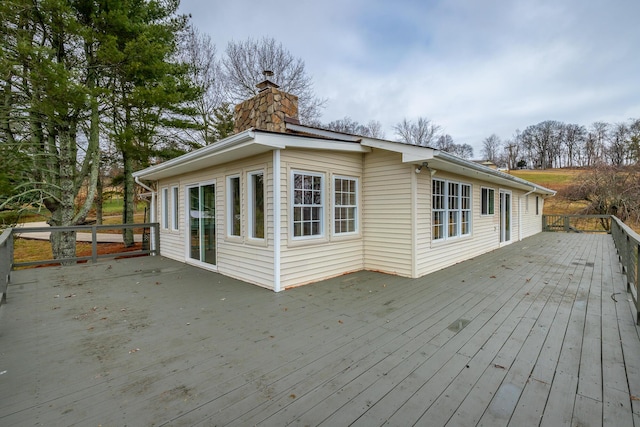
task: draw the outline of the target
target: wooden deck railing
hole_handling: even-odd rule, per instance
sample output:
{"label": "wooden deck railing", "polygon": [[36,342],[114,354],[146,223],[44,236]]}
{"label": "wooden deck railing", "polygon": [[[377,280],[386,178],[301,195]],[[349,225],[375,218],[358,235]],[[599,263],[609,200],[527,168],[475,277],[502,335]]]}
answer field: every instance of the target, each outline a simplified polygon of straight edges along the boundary
{"label": "wooden deck railing", "polygon": [[[94,263],[103,258],[112,258],[125,256],[156,255],[160,254],[159,223],[141,223],[136,224],[91,225],[52,227],[22,227],[6,229],[0,236],[0,304],[6,301],[6,294],[11,272],[14,268],[20,267],[52,264],[71,263],[90,260]],[[45,233],[55,232],[57,231],[84,232],[91,235],[91,256],[83,256],[60,259],[46,259],[24,262],[16,262],[14,258],[14,238],[22,234]],[[141,249],[135,250],[110,251],[110,253],[100,254],[98,250],[99,239],[98,234],[107,230],[123,230],[125,229],[140,230]]]}
{"label": "wooden deck railing", "polygon": [[640,325],[640,312],[639,287],[639,274],[638,257],[640,250],[640,235],[633,230],[616,217],[612,216],[611,223],[611,233],[614,240],[623,269],[627,279],[627,289],[631,296],[636,312],[636,323]]}
{"label": "wooden deck railing", "polygon": [[586,232],[590,233],[599,232],[609,233],[611,225],[611,215],[558,215],[552,214],[542,216],[543,225],[543,231],[577,232],[577,233]]}
{"label": "wooden deck railing", "polygon": [[13,236],[10,228],[0,234],[0,305],[6,302],[6,294],[12,268],[13,250]]}
{"label": "wooden deck railing", "polygon": [[640,251],[640,235],[634,231],[617,217],[610,215],[550,215],[543,215],[542,231],[558,231],[583,233],[606,232],[612,234],[618,254],[619,260],[627,279],[627,289],[632,298],[636,313],[636,323],[640,325],[640,321],[639,274],[638,258]]}

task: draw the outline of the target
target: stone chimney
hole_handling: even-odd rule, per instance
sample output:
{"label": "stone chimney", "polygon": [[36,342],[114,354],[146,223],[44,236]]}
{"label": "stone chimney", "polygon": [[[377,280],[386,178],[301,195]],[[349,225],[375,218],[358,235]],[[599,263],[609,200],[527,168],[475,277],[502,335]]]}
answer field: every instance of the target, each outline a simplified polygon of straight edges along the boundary
{"label": "stone chimney", "polygon": [[251,98],[239,104],[235,107],[235,120],[234,133],[238,133],[248,129],[253,128],[284,133],[286,129],[285,117],[298,121],[298,100],[297,96],[279,90],[279,86],[268,79],[274,74],[270,71],[264,71],[265,80],[255,85],[259,90],[258,94]]}

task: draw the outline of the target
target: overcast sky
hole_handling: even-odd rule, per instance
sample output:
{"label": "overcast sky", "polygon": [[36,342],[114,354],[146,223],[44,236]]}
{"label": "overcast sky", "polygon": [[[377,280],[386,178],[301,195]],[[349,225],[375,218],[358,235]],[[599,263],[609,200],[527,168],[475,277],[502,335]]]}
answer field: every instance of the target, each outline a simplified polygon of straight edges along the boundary
{"label": "overcast sky", "polygon": [[182,0],[180,12],[192,14],[192,21],[199,30],[210,35],[221,55],[229,42],[272,37],[305,63],[307,72],[313,80],[316,94],[328,100],[321,121],[325,123],[348,116],[364,125],[372,119],[381,122],[387,139],[396,140],[392,127],[404,118],[427,117],[440,126],[458,143],[468,143],[474,147],[474,157],[480,157],[481,141],[494,132],[502,139],[510,138],[515,131],[548,119],[588,126],[595,121],[618,122],[640,117],[640,0],[388,0]]}

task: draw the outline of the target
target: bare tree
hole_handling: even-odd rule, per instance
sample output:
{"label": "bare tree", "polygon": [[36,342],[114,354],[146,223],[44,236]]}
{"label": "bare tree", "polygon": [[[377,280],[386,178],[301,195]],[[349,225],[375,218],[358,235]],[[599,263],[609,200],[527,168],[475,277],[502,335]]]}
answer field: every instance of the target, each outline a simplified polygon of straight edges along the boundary
{"label": "bare tree", "polygon": [[455,149],[455,144],[452,136],[448,134],[444,134],[436,138],[433,144],[433,148],[435,148],[439,150],[448,152],[452,153]]}
{"label": "bare tree", "polygon": [[585,127],[575,124],[567,124],[565,127],[565,137],[564,141],[567,157],[566,166],[573,167],[580,153],[585,140],[586,132]]}
{"label": "bare tree", "polygon": [[215,112],[222,107],[225,101],[226,90],[225,85],[225,78],[221,63],[217,58],[216,48],[208,35],[200,32],[191,24],[187,29],[185,36],[182,40],[180,59],[190,66],[190,77],[194,85],[201,89],[198,98],[192,103],[195,113],[193,118],[198,125],[197,142],[204,145],[209,144],[217,140],[216,126],[219,120]]}
{"label": "bare tree", "polygon": [[473,157],[473,148],[468,144],[456,144],[450,134],[445,134],[440,136],[436,139],[433,147],[439,150],[444,151],[462,158],[467,159]]}
{"label": "bare tree", "polygon": [[640,160],[640,119],[630,119],[629,130],[629,134],[628,149],[630,161],[633,164],[637,164]]}
{"label": "bare tree", "polygon": [[589,133],[592,139],[595,159],[594,160],[596,163],[604,160],[604,156],[605,150],[608,140],[609,124],[605,122],[598,122],[593,122]]}
{"label": "bare tree", "polygon": [[306,72],[304,61],[295,57],[279,43],[272,38],[265,38],[258,40],[250,38],[243,42],[230,41],[226,49],[226,56],[223,60],[223,65],[227,80],[227,93],[230,101],[237,103],[253,96],[257,93],[256,84],[264,79],[263,71],[268,70],[274,72],[273,81],[284,91],[297,96],[299,100],[299,117],[302,122],[310,122],[319,118],[326,101],[314,95],[312,78]]}
{"label": "bare tree", "polygon": [[516,135],[512,139],[504,141],[503,147],[504,157],[508,170],[517,169],[518,162],[520,158],[520,153],[521,149],[520,138],[519,138],[521,134],[519,130],[516,130]]}
{"label": "bare tree", "polygon": [[561,140],[559,130],[561,127],[561,123],[549,120],[527,127],[521,136],[524,148],[528,152],[535,167],[543,169],[553,167],[560,154]]}
{"label": "bare tree", "polygon": [[493,134],[483,140],[483,144],[482,153],[483,158],[492,162],[497,165],[498,161],[499,151],[501,144],[501,139],[495,134]]}
{"label": "bare tree", "polygon": [[384,138],[384,134],[382,130],[382,126],[380,122],[372,120],[366,125],[361,124],[347,116],[342,119],[339,119],[320,126],[321,127],[339,132],[375,138]]}
{"label": "bare tree", "polygon": [[629,129],[625,123],[616,123],[611,131],[610,138],[610,142],[606,150],[607,157],[610,164],[615,167],[619,167],[626,163],[628,156],[628,145]]}
{"label": "bare tree", "polygon": [[473,156],[473,148],[471,145],[467,144],[455,144],[450,152],[450,153],[464,159],[471,159]]}
{"label": "bare tree", "polygon": [[609,165],[601,164],[590,169],[575,180],[575,184],[562,191],[562,195],[571,200],[588,202],[583,213],[588,214],[595,214],[616,215],[623,221],[640,221],[640,174],[637,168],[614,167]]}
{"label": "bare tree", "polygon": [[433,145],[440,134],[441,126],[434,124],[429,118],[421,117],[415,122],[406,119],[394,126],[395,133],[399,141],[409,144],[423,146],[427,147]]}

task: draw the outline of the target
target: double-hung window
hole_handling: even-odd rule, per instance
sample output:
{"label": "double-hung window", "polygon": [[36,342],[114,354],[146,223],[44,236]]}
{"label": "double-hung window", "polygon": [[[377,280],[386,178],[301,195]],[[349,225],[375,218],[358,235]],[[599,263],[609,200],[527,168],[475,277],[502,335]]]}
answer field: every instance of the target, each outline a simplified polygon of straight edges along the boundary
{"label": "double-hung window", "polygon": [[323,228],[324,204],[324,200],[323,196],[324,190],[324,175],[316,173],[294,171],[292,174],[293,191],[292,212],[293,237],[296,238],[322,236],[324,232]]}
{"label": "double-hung window", "polygon": [[227,215],[229,219],[227,222],[227,235],[233,237],[241,237],[241,198],[240,175],[227,176]]}
{"label": "double-hung window", "polygon": [[434,179],[432,182],[432,240],[439,240],[468,235],[471,233],[471,186],[459,182]]}
{"label": "double-hung window", "polygon": [[345,234],[357,232],[357,206],[358,192],[357,194],[358,183],[357,178],[334,176],[333,198],[334,202],[334,234]]}
{"label": "double-hung window", "polygon": [[248,174],[248,180],[249,218],[249,236],[253,239],[264,239],[265,226],[264,181],[264,171],[256,171]]}
{"label": "double-hung window", "polygon": [[495,190],[490,188],[481,188],[481,215],[494,215],[495,194]]}
{"label": "double-hung window", "polygon": [[169,189],[166,187],[161,189],[161,224],[163,229],[169,229]]}
{"label": "double-hung window", "polygon": [[171,219],[172,226],[172,230],[177,231],[179,228],[179,190],[178,186],[174,186],[171,188],[172,196],[172,221]]}

